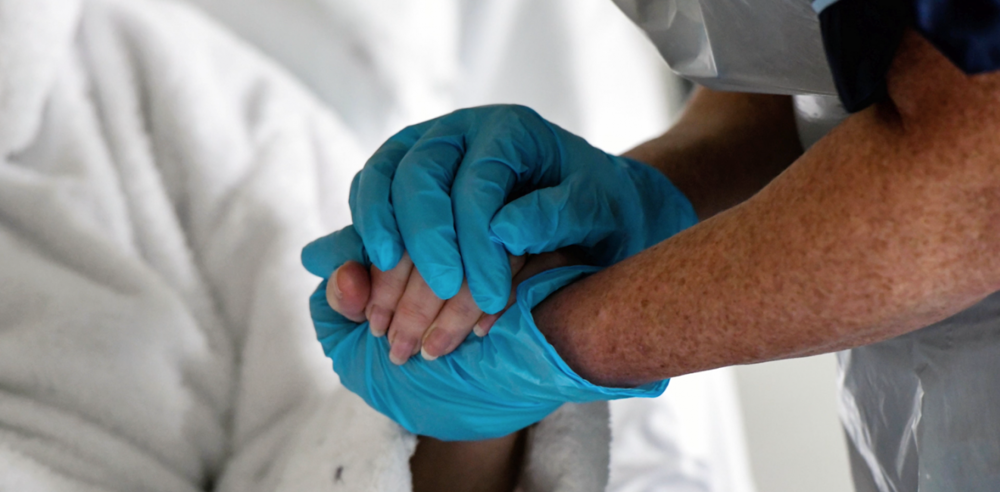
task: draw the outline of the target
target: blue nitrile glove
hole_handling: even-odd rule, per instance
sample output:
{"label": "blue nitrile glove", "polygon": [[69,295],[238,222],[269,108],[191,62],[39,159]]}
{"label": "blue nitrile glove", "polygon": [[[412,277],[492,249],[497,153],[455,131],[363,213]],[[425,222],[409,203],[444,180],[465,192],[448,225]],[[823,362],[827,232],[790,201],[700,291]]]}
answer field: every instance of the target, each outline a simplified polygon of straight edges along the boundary
{"label": "blue nitrile glove", "polygon": [[[401,366],[390,363],[387,338],[372,336],[366,324],[355,324],[332,310],[326,300],[326,280],[322,282],[309,301],[318,338],[345,387],[359,395],[371,406],[413,433],[445,440],[476,440],[500,437],[517,431],[541,420],[565,402],[584,402],[632,397],[656,397],[665,390],[668,380],[633,389],[603,388],[587,382],[570,369],[538,330],[531,317],[531,309],[554,291],[598,269],[578,266],[551,270],[531,278],[518,287],[516,303],[496,323],[486,338],[471,336],[452,353],[430,362],[416,357]],[[338,267],[337,261],[355,260],[364,263],[365,257],[353,226],[310,244],[303,252],[303,262],[312,272],[327,276]]]}
{"label": "blue nitrile glove", "polygon": [[[653,245],[698,222],[690,202],[662,173],[637,161],[610,155],[546,120],[527,107],[504,105],[466,109],[408,128],[393,136],[375,153],[351,184],[350,205],[356,226],[375,265],[384,271],[393,268],[405,250],[436,295],[446,300],[457,293],[465,276],[477,305],[487,313],[497,313],[506,305],[512,279],[507,254],[550,252],[568,245],[581,245],[592,264],[608,266]],[[513,195],[528,194],[507,204]]]}

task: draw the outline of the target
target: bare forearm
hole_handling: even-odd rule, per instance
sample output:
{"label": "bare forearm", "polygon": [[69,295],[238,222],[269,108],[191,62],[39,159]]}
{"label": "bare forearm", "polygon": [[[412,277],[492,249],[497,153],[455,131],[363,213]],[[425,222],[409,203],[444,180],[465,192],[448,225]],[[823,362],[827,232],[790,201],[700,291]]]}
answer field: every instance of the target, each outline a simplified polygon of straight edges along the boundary
{"label": "bare forearm", "polygon": [[749,198],[792,163],[802,152],[796,133],[791,101],[788,96],[717,92],[701,88],[692,98],[682,118],[664,135],[629,151],[625,155],[655,167],[666,175],[691,201],[700,218],[704,220]]}
{"label": "bare forearm", "polygon": [[[910,38],[907,49],[921,53],[907,72],[934,74],[943,80],[914,79],[905,73],[889,81],[900,105],[874,108],[850,118],[752,199],[612,268],[564,289],[535,309],[536,321],[565,359],[585,377],[606,385],[630,385],[722,366],[764,361],[843,349],[892,337],[951,315],[1000,288],[1000,235],[993,210],[1000,210],[1000,150],[993,136],[1000,127],[996,96],[1000,83],[995,78],[971,81],[948,66],[941,70],[941,57],[923,44]],[[913,80],[934,84],[934,92],[923,92]],[[934,100],[920,100],[921,94],[933,94]]]}
{"label": "bare forearm", "polygon": [[410,462],[412,472],[414,492],[464,491],[473,492],[509,492],[515,489],[523,458],[526,435],[525,430],[502,438],[483,441],[465,442],[447,442],[421,436],[416,450]]}

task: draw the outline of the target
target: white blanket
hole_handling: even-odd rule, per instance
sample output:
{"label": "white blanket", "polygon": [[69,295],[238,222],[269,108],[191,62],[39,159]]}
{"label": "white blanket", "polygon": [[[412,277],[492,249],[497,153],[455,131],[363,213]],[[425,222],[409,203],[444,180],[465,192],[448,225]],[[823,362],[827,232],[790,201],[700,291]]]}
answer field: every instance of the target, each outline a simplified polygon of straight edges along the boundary
{"label": "white blanket", "polygon": [[[306,299],[317,282],[299,267],[298,250],[308,241],[345,224],[348,181],[363,160],[350,129],[268,61],[187,7],[156,0],[0,0],[0,293],[0,491],[404,491],[410,489],[408,460],[416,440],[340,387],[312,334]],[[523,485],[526,490],[597,491],[607,482],[607,406],[566,407],[533,430]]]}

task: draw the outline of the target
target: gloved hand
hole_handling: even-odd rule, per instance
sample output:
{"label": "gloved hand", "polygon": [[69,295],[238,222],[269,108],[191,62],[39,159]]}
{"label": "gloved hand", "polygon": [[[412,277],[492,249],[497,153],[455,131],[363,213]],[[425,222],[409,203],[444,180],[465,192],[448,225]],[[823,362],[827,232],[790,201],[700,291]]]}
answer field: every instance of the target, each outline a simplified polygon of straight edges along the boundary
{"label": "gloved hand", "polygon": [[[371,406],[414,433],[446,440],[479,440],[507,435],[541,420],[565,402],[583,402],[631,397],[655,397],[664,392],[668,380],[633,389],[603,388],[587,382],[570,369],[538,330],[531,317],[531,309],[552,292],[596,270],[592,267],[566,267],[545,272],[526,281],[518,288],[517,301],[500,319],[486,338],[471,336],[451,354],[433,361],[413,359],[400,367],[390,363],[387,339],[374,337],[367,328],[367,323],[357,324],[332,311],[326,299],[326,279],[322,282],[309,302],[318,338],[345,387],[359,395]],[[361,240],[352,226],[310,244],[303,252],[303,263],[311,272],[327,277],[344,262],[352,260],[368,264]]]}
{"label": "gloved hand", "polygon": [[[418,270],[438,297],[448,299],[456,294],[466,276],[475,303],[488,314],[503,310],[510,291],[511,273],[507,256],[553,251],[569,245],[581,245],[592,264],[607,266],[647,248],[698,222],[690,202],[663,174],[640,162],[607,154],[548,121],[527,107],[504,105],[465,109],[407,128],[389,139],[372,157],[351,184],[350,205],[355,224],[376,267],[385,272],[395,266],[406,249]],[[527,193],[508,204],[510,196]]]}

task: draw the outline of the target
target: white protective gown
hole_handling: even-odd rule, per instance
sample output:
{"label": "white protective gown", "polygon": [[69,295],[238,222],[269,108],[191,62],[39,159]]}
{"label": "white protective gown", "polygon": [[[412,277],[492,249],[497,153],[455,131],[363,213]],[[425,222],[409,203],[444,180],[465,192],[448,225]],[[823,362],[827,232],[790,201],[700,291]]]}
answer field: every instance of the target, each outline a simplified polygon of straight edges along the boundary
{"label": "white protective gown", "polygon": [[[894,339],[840,353],[840,415],[849,444],[856,488],[860,492],[903,492],[1000,491],[1000,294],[995,294],[976,305],[939,323]],[[808,0],[760,0],[749,2],[722,0],[614,0],[624,12],[648,33],[674,71],[711,88],[794,95],[800,136],[806,148],[847,117],[837,100],[823,50],[818,18]]]}

